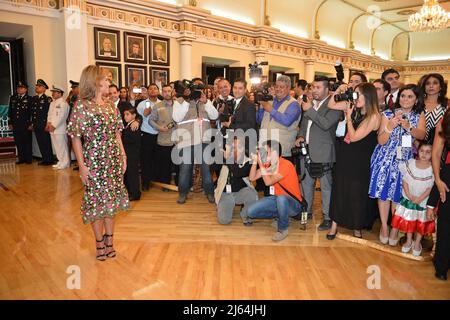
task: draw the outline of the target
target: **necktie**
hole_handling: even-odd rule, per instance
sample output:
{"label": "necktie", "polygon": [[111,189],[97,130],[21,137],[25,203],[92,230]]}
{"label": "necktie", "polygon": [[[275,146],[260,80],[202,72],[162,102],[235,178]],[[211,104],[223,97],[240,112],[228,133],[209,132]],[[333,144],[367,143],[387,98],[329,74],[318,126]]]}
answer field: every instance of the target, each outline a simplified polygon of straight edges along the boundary
{"label": "necktie", "polygon": [[391,93],[389,96],[388,104],[388,108],[392,110],[394,105],[393,96]]}

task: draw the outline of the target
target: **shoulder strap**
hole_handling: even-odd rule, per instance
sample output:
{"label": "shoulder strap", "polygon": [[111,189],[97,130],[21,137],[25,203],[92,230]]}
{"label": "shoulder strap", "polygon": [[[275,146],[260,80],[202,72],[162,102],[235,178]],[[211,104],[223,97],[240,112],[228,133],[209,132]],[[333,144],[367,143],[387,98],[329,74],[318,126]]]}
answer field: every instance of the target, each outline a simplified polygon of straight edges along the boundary
{"label": "shoulder strap", "polygon": [[294,199],[301,204],[302,204],[302,201],[301,201],[294,195],[281,184],[282,183],[277,182],[278,185],[290,196]]}

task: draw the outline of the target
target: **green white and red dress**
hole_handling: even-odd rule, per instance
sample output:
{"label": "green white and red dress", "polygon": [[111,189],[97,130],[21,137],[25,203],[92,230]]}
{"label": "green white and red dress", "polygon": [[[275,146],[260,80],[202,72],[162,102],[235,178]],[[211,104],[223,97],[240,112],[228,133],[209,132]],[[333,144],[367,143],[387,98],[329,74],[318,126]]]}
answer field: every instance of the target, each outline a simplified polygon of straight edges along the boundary
{"label": "green white and red dress", "polygon": [[[395,213],[392,219],[392,227],[396,228],[405,233],[414,233],[416,232],[422,235],[430,234],[435,232],[435,224],[434,220],[428,220],[426,214],[426,205],[428,198],[424,199],[420,204],[413,203],[405,194],[405,193],[402,187],[402,197],[400,202],[397,206]],[[412,196],[417,197],[423,194],[428,188],[432,188],[434,184],[434,178],[431,165],[425,169],[421,169],[417,168],[415,159],[411,159],[398,165],[402,176],[402,181],[408,183],[409,192]]]}

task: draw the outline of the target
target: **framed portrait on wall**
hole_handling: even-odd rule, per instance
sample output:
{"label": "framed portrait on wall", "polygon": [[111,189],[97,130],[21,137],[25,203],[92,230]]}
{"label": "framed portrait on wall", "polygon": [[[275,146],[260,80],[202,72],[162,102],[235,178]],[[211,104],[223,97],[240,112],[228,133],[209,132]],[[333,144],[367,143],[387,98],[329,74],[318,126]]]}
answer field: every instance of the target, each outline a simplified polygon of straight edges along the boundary
{"label": "framed portrait on wall", "polygon": [[122,65],[120,64],[98,62],[95,64],[106,71],[107,78],[111,81],[110,82],[111,84],[115,84],[116,85],[120,88],[122,84],[121,85],[122,79]]}
{"label": "framed portrait on wall", "polygon": [[127,87],[130,87],[135,85],[140,86],[146,86],[147,84],[147,67],[143,66],[135,65],[130,65],[126,64],[125,67],[125,83]]}
{"label": "framed portrait on wall", "polygon": [[147,64],[147,37],[148,36],[126,32],[124,34],[125,62],[142,63]]}
{"label": "framed portrait on wall", "polygon": [[95,56],[96,60],[103,60],[120,61],[120,51],[121,53],[120,44],[120,31],[116,30],[105,29],[94,27]]}
{"label": "framed portrait on wall", "polygon": [[169,68],[155,67],[150,67],[150,83],[155,83],[158,87],[160,91],[162,90],[162,86],[170,83],[170,75]]}
{"label": "framed portrait on wall", "polygon": [[149,36],[149,46],[150,60],[149,64],[155,65],[170,66],[170,39],[166,38],[161,38],[157,37]]}

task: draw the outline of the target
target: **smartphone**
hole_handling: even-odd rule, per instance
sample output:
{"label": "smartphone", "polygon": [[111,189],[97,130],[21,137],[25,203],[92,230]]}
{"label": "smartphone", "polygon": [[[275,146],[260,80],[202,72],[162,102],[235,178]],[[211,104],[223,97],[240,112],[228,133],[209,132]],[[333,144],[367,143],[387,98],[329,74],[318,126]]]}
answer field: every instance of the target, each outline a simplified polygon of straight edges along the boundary
{"label": "smartphone", "polygon": [[140,88],[133,88],[132,92],[136,94],[141,94],[142,93],[142,89]]}
{"label": "smartphone", "polygon": [[150,101],[146,101],[146,107],[147,109],[151,107]]}

